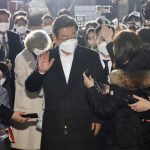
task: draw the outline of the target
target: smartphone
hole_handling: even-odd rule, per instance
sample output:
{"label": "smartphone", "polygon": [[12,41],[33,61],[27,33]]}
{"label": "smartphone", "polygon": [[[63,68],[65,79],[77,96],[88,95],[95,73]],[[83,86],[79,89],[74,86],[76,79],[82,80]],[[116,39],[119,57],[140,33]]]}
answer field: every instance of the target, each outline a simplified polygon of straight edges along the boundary
{"label": "smartphone", "polygon": [[38,118],[38,114],[36,113],[30,113],[22,115],[22,117],[29,118]]}
{"label": "smartphone", "polygon": [[88,78],[91,74],[91,73],[89,69],[88,68],[85,70],[85,74]]}

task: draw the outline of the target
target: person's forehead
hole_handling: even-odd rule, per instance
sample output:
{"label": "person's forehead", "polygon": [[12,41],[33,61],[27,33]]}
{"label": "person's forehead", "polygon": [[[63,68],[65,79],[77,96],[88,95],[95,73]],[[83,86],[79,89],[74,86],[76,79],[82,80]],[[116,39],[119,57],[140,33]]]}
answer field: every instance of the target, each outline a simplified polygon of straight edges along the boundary
{"label": "person's forehead", "polygon": [[72,27],[66,27],[59,29],[59,35],[69,35],[75,33],[76,33],[77,30],[76,29],[73,25]]}

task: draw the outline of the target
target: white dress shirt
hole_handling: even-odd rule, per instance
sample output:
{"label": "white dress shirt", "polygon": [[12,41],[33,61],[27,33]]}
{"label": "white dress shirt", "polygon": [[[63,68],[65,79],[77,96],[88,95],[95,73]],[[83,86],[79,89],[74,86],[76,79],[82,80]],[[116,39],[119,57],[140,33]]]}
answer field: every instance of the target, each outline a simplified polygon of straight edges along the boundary
{"label": "white dress shirt", "polygon": [[109,74],[111,72],[112,64],[111,60],[110,59],[111,58],[105,58],[105,57],[100,54],[102,53],[99,53],[100,59],[103,69],[105,68],[105,65],[103,60],[109,60],[111,61],[108,61]]}
{"label": "white dress shirt", "polygon": [[[6,43],[9,43],[8,42],[8,38],[7,31],[4,36],[5,38]],[[2,39],[3,35],[0,35],[0,43],[2,43]],[[9,44],[7,44],[7,45],[8,45]]]}
{"label": "white dress shirt", "polygon": [[62,65],[62,66],[66,80],[66,83],[68,83],[69,78],[71,69],[74,56],[74,52],[69,54],[70,55],[66,55],[60,50],[59,49],[60,58]]}

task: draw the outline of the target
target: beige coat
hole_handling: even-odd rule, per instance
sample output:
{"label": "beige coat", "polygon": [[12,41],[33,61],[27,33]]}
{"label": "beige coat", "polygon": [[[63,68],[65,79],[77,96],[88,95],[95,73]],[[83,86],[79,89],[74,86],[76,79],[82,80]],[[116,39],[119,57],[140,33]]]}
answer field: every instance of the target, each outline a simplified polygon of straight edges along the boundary
{"label": "beige coat", "polygon": [[[33,55],[29,50],[25,49],[22,52],[17,55],[15,62],[15,66],[16,92],[15,99],[14,110],[22,111],[25,112],[29,113],[42,112],[43,103],[44,99],[42,90],[38,92],[34,93],[27,92],[25,88],[25,82],[26,78],[30,75],[33,70],[35,69],[36,61]],[[35,119],[33,119],[29,121],[29,122],[21,124],[18,123],[14,125],[13,131],[15,139],[15,143],[13,144],[12,145],[13,148],[22,149],[40,149],[41,134],[42,133],[36,130],[36,126],[37,120]]]}

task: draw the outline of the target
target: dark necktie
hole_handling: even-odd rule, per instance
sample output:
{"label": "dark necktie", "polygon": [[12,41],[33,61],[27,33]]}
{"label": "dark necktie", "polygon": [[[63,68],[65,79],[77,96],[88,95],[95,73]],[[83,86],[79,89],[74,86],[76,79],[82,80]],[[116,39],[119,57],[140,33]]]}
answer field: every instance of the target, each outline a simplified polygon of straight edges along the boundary
{"label": "dark necktie", "polygon": [[3,48],[5,55],[6,60],[9,55],[8,47],[7,43],[5,39],[5,36],[2,37],[2,42]]}
{"label": "dark necktie", "polygon": [[106,81],[108,80],[109,71],[108,62],[111,60],[103,60],[104,64],[105,64],[104,73]]}
{"label": "dark necktie", "polygon": [[0,52],[0,61],[5,61],[5,52],[4,47],[5,46],[1,45]]}

